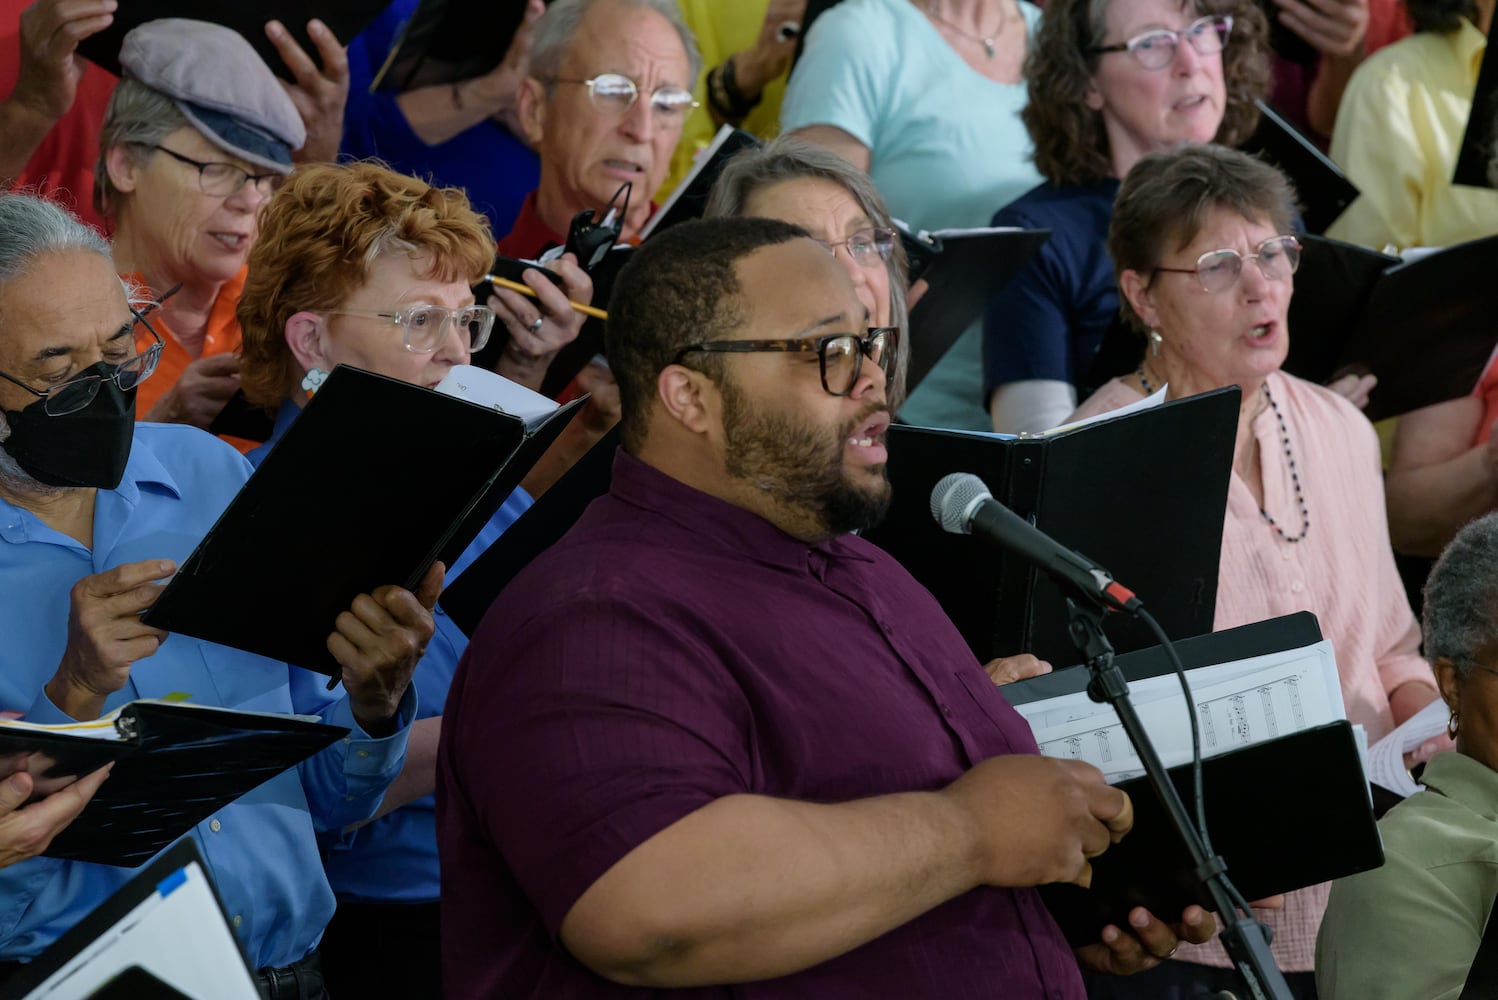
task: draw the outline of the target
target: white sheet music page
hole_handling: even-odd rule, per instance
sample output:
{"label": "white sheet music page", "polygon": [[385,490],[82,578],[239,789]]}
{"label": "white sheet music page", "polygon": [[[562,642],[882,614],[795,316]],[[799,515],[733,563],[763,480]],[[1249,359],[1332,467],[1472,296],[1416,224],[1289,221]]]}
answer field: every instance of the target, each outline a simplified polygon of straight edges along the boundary
{"label": "white sheet music page", "polygon": [[[1323,641],[1311,646],[1186,671],[1200,731],[1203,758],[1346,718],[1331,642]],[[1112,784],[1143,774],[1144,768],[1111,705],[1092,702],[1084,691],[1015,707],[1031,726],[1042,754],[1051,757],[1081,759],[1098,767]],[[1146,731],[1165,765],[1171,767],[1191,761],[1191,731],[1185,701],[1175,673],[1130,683],[1130,696]]]}

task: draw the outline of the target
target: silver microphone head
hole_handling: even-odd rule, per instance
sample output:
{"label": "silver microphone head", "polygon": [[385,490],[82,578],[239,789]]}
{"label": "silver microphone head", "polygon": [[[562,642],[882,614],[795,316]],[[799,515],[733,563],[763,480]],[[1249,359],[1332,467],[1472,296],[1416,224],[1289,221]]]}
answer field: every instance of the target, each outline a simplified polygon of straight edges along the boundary
{"label": "silver microphone head", "polygon": [[949,474],[941,479],[933,489],[930,501],[932,515],[945,532],[963,534],[970,534],[971,517],[978,504],[984,500],[993,498],[991,493],[982,480],[974,474],[958,472]]}

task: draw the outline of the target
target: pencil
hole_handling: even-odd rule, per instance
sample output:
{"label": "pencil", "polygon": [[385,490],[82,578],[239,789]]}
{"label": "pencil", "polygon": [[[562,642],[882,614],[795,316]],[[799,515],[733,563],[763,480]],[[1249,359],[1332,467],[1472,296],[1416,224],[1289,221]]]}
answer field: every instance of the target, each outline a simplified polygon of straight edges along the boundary
{"label": "pencil", "polygon": [[[483,280],[496,286],[506,288],[532,298],[537,298],[537,293],[528,285],[491,274],[486,274]],[[569,304],[573,310],[584,315],[606,321],[608,317],[607,312],[592,306],[569,300]]]}

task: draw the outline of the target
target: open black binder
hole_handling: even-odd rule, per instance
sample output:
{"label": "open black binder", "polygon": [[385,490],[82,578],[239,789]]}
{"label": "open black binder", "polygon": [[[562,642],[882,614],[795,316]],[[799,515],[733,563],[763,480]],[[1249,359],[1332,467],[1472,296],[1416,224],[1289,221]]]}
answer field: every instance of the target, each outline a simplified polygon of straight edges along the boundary
{"label": "open black binder", "polygon": [[[1355,737],[1348,722],[1335,722],[1232,751],[1203,761],[1205,808],[1213,846],[1226,862],[1231,880],[1247,899],[1259,899],[1378,867],[1384,859]],[[1212,905],[1197,887],[1190,856],[1144,776],[1117,785],[1131,796],[1136,815],[1133,830],[1094,861],[1092,886],[1054,885],[1041,889],[1048,905],[1073,944],[1094,942],[1105,923],[1123,924],[1131,907],[1143,905],[1163,919],[1174,919],[1188,904]],[[1323,638],[1313,615],[1304,612],[1177,642],[1177,648],[1189,678],[1192,668],[1310,646]],[[1084,690],[1091,676],[1087,668],[1079,666],[999,688],[1014,705]],[[1118,657],[1118,665],[1131,682],[1172,672],[1165,650],[1153,647]],[[1192,804],[1191,769],[1189,763],[1169,770],[1184,803]]]}
{"label": "open black binder", "polygon": [[1490,188],[1495,186],[1490,178],[1489,169],[1498,140],[1498,50],[1490,43],[1485,50],[1472,100],[1469,115],[1452,181],[1453,185],[1461,185]]}
{"label": "open black binder", "polygon": [[910,311],[911,352],[905,391],[912,392],[968,328],[982,317],[992,296],[1015,277],[1051,235],[1049,230],[958,230],[935,233],[929,242],[901,234],[914,261],[925,259],[920,275],[930,287]]}
{"label": "open black binder", "polygon": [[337,617],[357,595],[391,583],[413,589],[436,559],[451,564],[520,482],[526,472],[570,420],[581,400],[569,403],[533,429],[516,416],[362,370],[339,365],[265,459],[144,617],[148,624],[331,674],[339,669],[324,645]]}
{"label": "open black binder", "polygon": [[1282,171],[1294,186],[1306,232],[1321,235],[1347,209],[1360,193],[1339,167],[1308,138],[1265,102],[1259,99],[1256,103],[1260,114],[1260,125],[1243,145],[1243,151],[1256,155]]}
{"label": "open black binder", "polygon": [[[1239,408],[1239,390],[1234,386],[1070,430],[1016,438],[900,426],[891,427],[887,440],[894,499],[885,521],[866,536],[898,559],[937,599],[981,661],[1027,651],[1058,665],[1074,659],[1063,598],[1050,579],[979,539],[945,533],[931,516],[929,499],[934,485],[949,472],[964,471],[980,475],[996,498],[1065,545],[1088,555],[1136,592],[1169,634],[1197,634],[1212,630],[1223,524]],[[1107,633],[1120,651],[1142,648],[1154,640],[1134,621],[1110,615]]]}
{"label": "open black binder", "polygon": [[[458,82],[486,74],[502,62],[525,15],[526,0],[422,0],[396,40],[384,66],[371,85],[379,89],[402,92],[419,87]],[[387,4],[374,0],[382,8]]]}
{"label": "open black binder", "polygon": [[112,760],[115,768],[80,816],[53,840],[44,856],[120,866],[134,866],[147,860],[199,822],[271,778],[326,748],[347,734],[345,729],[294,716],[250,713],[210,707],[143,700],[122,705],[115,727],[117,738],[99,738],[0,724],[0,758],[22,753],[35,755],[29,767],[40,783],[86,774]]}

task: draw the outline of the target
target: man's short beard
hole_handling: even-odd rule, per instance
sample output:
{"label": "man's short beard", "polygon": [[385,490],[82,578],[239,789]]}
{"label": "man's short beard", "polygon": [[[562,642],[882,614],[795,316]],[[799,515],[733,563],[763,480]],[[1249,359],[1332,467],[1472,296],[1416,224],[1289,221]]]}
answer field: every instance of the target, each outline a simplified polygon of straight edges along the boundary
{"label": "man's short beard", "polygon": [[829,536],[870,529],[884,518],[890,503],[892,491],[881,467],[879,485],[862,489],[849,481],[844,464],[844,446],[855,431],[875,413],[883,411],[883,406],[872,406],[848,422],[833,438],[824,430],[782,414],[760,412],[727,377],[720,383],[726,448],[725,471],[734,478],[748,481],[783,505],[810,515]]}

